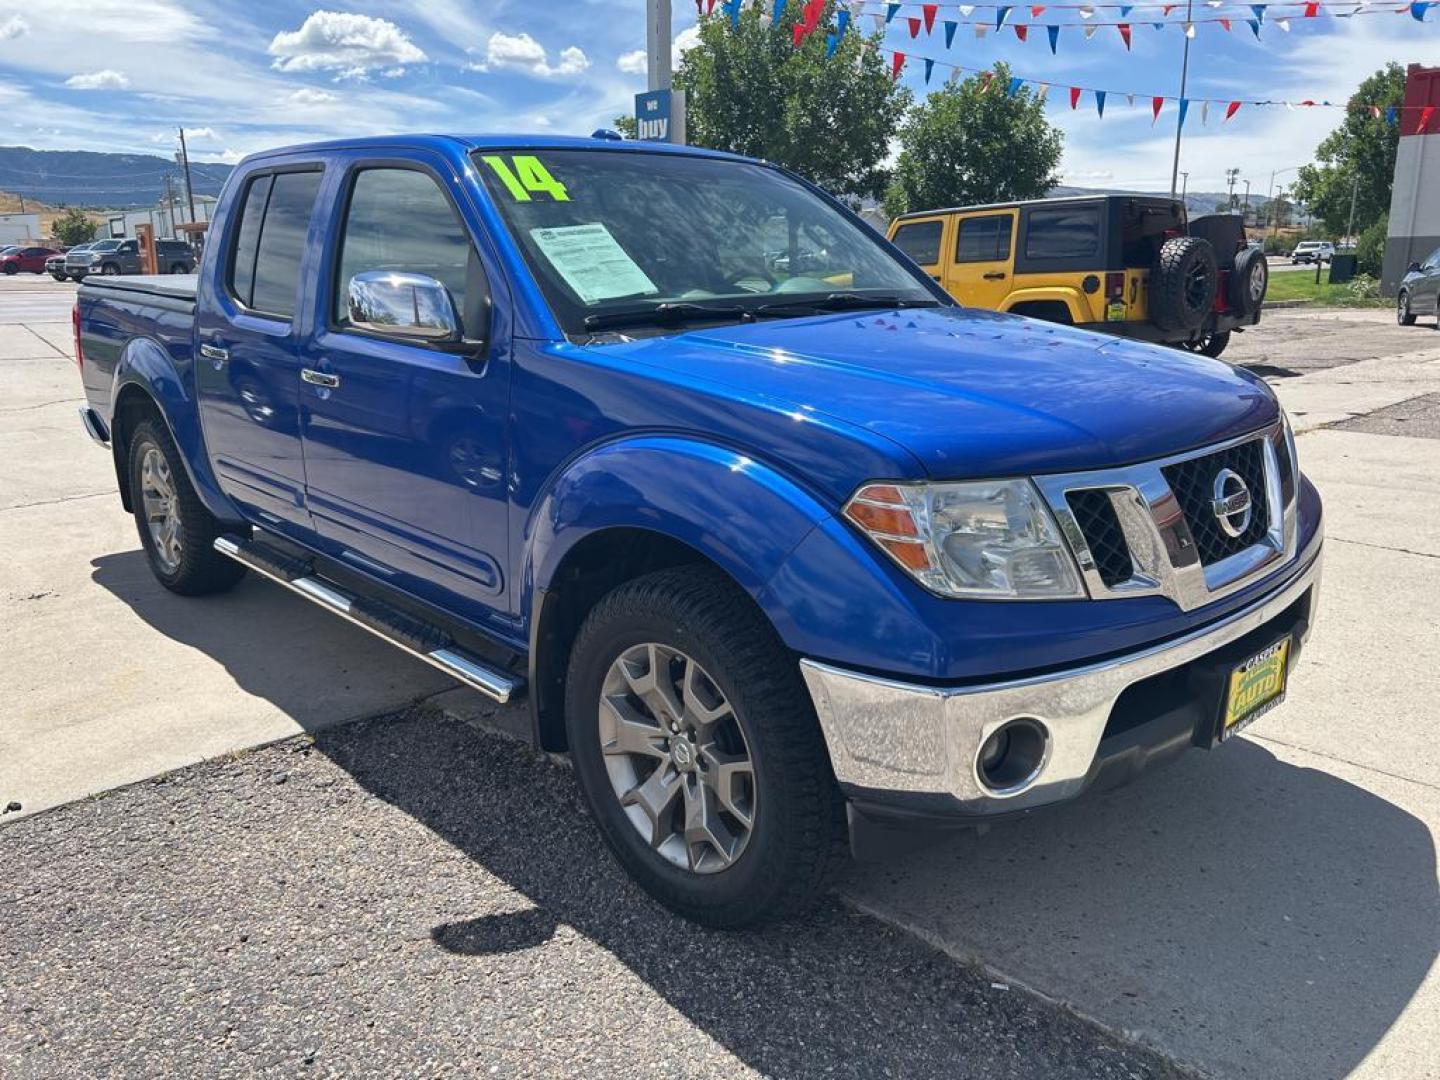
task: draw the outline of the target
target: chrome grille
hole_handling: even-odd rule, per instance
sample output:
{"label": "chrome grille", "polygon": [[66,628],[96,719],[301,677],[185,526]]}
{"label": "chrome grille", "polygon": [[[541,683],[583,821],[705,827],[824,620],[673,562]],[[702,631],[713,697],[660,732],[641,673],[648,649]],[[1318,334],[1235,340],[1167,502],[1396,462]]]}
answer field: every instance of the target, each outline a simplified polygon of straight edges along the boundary
{"label": "chrome grille", "polygon": [[[1219,452],[1185,460],[1164,468],[1163,473],[1182,509],[1196,545],[1202,565],[1211,565],[1257,544],[1269,529],[1267,501],[1264,497],[1266,479],[1262,440],[1254,439]],[[1251,495],[1252,509],[1248,526],[1239,536],[1233,537],[1223,532],[1213,508],[1215,476],[1223,469],[1230,469],[1242,478]]]}
{"label": "chrome grille", "polygon": [[1086,541],[1100,577],[1105,585],[1112,588],[1134,577],[1134,567],[1124,533],[1107,491],[1098,489],[1069,491],[1067,499],[1081,533]]}

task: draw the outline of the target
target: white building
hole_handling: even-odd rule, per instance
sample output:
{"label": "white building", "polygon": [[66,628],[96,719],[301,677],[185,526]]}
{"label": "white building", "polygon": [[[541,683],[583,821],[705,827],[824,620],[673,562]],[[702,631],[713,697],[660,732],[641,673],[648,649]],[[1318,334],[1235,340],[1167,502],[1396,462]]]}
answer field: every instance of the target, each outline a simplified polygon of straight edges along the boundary
{"label": "white building", "polygon": [[[182,196],[169,203],[163,202],[155,209],[111,213],[100,230],[100,235],[117,238],[136,236],[136,225],[150,224],[156,238],[170,238],[178,236],[177,227],[192,220],[188,201]],[[197,195],[194,200],[195,210],[194,221],[209,222],[217,201],[214,197]]]}
{"label": "white building", "polygon": [[0,245],[35,242],[42,239],[39,213],[9,213],[0,215]]}

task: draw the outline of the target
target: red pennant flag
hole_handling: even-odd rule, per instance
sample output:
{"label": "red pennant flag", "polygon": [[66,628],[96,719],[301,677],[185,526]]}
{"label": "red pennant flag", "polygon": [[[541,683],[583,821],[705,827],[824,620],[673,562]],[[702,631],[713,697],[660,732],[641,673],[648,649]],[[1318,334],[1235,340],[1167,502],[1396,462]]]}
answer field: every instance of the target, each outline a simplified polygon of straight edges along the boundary
{"label": "red pennant flag", "polygon": [[926,3],[921,5],[924,24],[927,34],[932,33],[935,22],[939,5],[936,3]]}
{"label": "red pennant flag", "polygon": [[796,22],[792,28],[793,47],[799,48],[803,40],[807,33],[805,26],[800,22]]}
{"label": "red pennant flag", "polygon": [[1030,12],[1033,17],[1038,18],[1046,9],[1046,5],[1035,5],[1030,7]]}
{"label": "red pennant flag", "polygon": [[1312,107],[1316,104],[1314,100],[1306,99],[1308,100],[1303,100],[1300,104],[1307,107]]}
{"label": "red pennant flag", "polygon": [[893,53],[892,66],[892,81],[898,80],[906,60],[906,55],[902,52],[897,51]]}
{"label": "red pennant flag", "polygon": [[1231,101],[1227,107],[1222,123],[1228,121],[1240,109],[1242,102],[1238,101]]}
{"label": "red pennant flag", "polygon": [[1436,107],[1432,105],[1427,105],[1422,110],[1416,130],[1416,134],[1423,134],[1427,133],[1430,121],[1436,111]]}
{"label": "red pennant flag", "polygon": [[1083,90],[1077,87],[1071,87],[1069,92],[1070,96],[1070,102],[1072,110],[1076,109]]}
{"label": "red pennant flag", "polygon": [[716,0],[707,0],[706,7],[706,15],[712,15],[715,6]]}
{"label": "red pennant flag", "polygon": [[1163,5],[1163,15],[1167,17],[1178,5],[1172,4]]}
{"label": "red pennant flag", "polygon": [[917,17],[908,17],[907,21],[912,39],[917,38],[921,27],[921,19]]}
{"label": "red pennant flag", "polygon": [[1027,40],[1028,34],[1028,26],[1024,24],[1015,24],[1013,27],[1016,37],[1023,42]]}
{"label": "red pennant flag", "polygon": [[1318,16],[1320,4],[1316,2],[1305,3],[1303,17],[1308,18],[1314,18]]}
{"label": "red pennant flag", "polygon": [[1157,120],[1162,109],[1165,98],[1162,96],[1156,96],[1152,98],[1152,125]]}
{"label": "red pennant flag", "polygon": [[1118,23],[1117,28],[1128,52],[1131,47],[1131,26],[1127,23]]}
{"label": "red pennant flag", "polygon": [[981,74],[981,83],[978,92],[983,94],[989,89],[995,74],[991,71],[986,71]]}
{"label": "red pennant flag", "polygon": [[1231,21],[1227,18],[1222,18],[1218,20],[1224,29],[1228,32],[1231,30]]}

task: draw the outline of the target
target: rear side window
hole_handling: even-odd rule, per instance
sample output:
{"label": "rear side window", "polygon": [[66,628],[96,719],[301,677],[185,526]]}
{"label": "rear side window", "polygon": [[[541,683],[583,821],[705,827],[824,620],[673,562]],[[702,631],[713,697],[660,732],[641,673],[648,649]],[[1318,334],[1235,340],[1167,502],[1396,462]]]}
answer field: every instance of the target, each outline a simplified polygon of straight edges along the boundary
{"label": "rear side window", "polygon": [[1024,246],[1026,258],[1032,260],[1048,260],[1097,258],[1100,254],[1100,215],[1098,206],[1034,209],[1029,212]]}
{"label": "rear side window", "polygon": [[231,266],[231,289],[238,300],[254,310],[286,319],[293,317],[306,236],[322,175],[318,170],[277,174],[254,179],[244,201]]}
{"label": "rear side window", "polygon": [[955,255],[956,263],[1007,261],[1010,254],[1012,219],[1009,214],[964,219],[960,222]]}
{"label": "rear side window", "polygon": [[892,242],[914,262],[923,266],[935,265],[939,263],[943,222],[938,219],[902,225],[898,228]]}
{"label": "rear side window", "polygon": [[355,179],[342,236],[334,316],[338,324],[348,321],[347,293],[349,280],[358,273],[374,270],[388,270],[425,275],[441,282],[450,293],[458,314],[466,313],[467,281],[479,269],[467,230],[446,195],[430,175],[413,169],[373,168],[359,172]]}

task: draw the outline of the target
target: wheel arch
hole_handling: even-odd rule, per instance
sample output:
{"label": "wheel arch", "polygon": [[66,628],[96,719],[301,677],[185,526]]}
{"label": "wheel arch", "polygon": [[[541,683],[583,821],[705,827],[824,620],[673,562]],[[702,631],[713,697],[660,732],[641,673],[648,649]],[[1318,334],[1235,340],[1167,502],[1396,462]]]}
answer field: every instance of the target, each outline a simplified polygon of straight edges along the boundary
{"label": "wheel arch", "polygon": [[1057,305],[1065,310],[1072,325],[1089,321],[1081,294],[1077,289],[1065,287],[1019,289],[1007,296],[1003,310],[1008,313],[1037,318],[1045,318],[1044,314],[1033,314],[1037,309],[1055,313]]}

